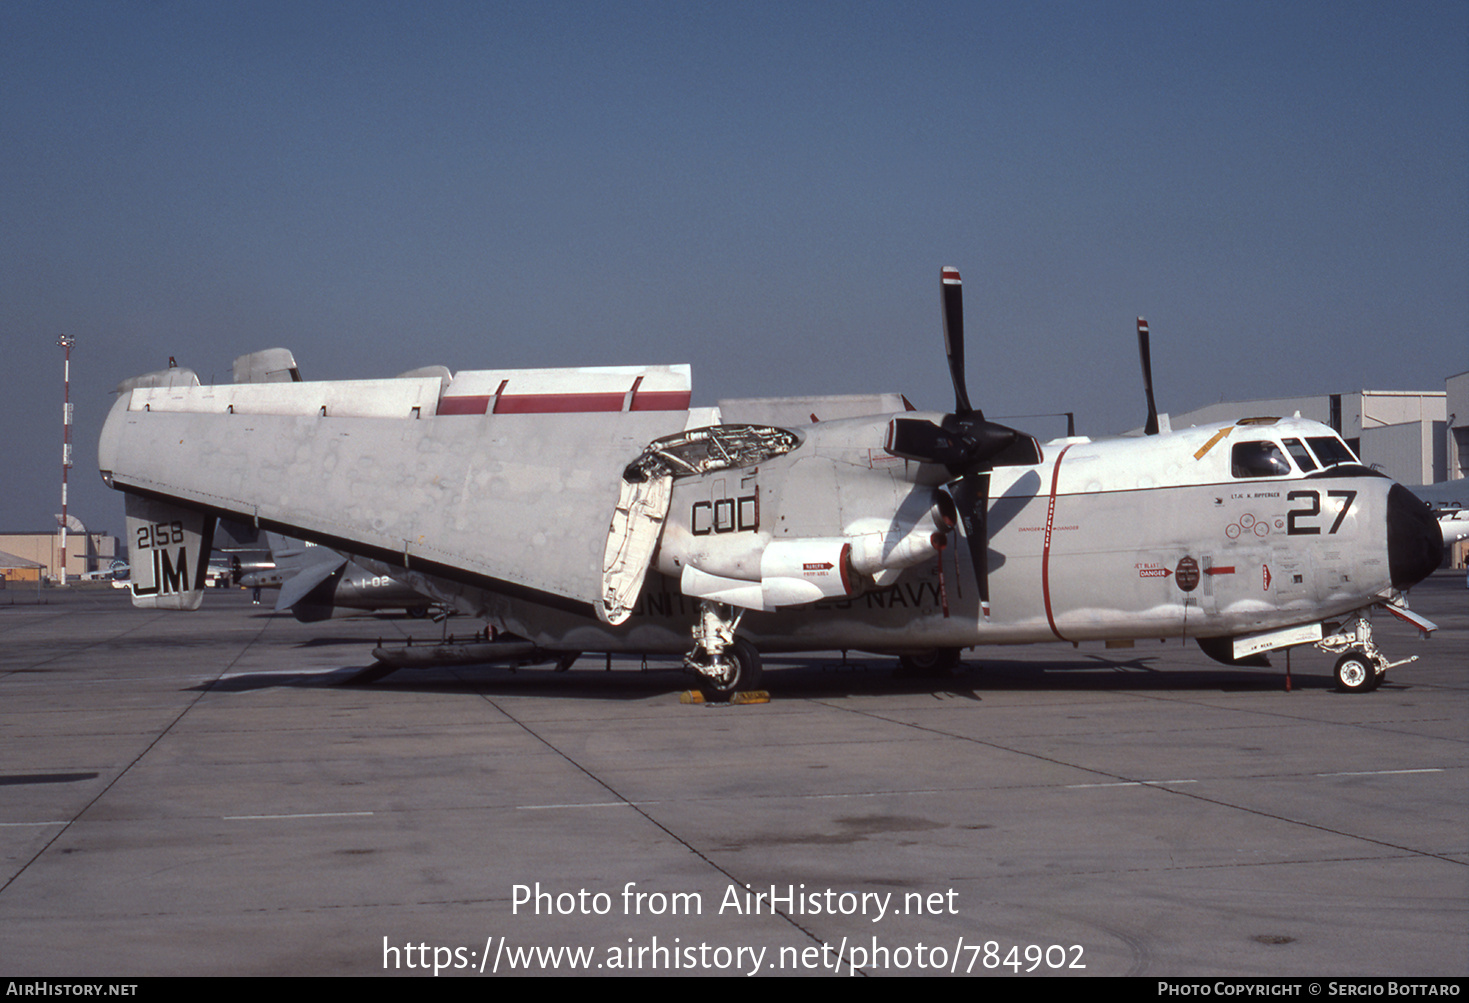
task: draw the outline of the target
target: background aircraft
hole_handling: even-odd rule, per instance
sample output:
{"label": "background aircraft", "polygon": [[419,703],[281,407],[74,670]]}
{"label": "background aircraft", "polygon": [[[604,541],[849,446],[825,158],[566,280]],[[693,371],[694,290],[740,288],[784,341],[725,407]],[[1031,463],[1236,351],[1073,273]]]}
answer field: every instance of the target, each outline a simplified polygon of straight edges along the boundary
{"label": "background aircraft", "polygon": [[432,604],[428,598],[389,576],[367,570],[328,548],[267,532],[263,537],[271,559],[270,566],[245,571],[236,578],[239,585],[249,588],[278,590],[274,606],[277,611],[290,611],[300,622],[313,622],[355,613],[400,610],[415,618],[426,617]]}

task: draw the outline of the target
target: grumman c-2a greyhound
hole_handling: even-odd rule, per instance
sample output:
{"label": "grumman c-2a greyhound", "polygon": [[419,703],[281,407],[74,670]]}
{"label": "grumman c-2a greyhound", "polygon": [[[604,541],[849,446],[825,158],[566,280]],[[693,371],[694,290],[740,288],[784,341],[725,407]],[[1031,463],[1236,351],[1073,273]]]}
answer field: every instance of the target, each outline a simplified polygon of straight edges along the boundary
{"label": "grumman c-2a greyhound", "polygon": [[985,419],[966,392],[960,275],[948,267],[940,274],[945,341],[956,401],[951,413],[900,412],[795,425],[718,424],[691,410],[688,367],[458,372],[434,367],[389,380],[203,385],[176,370],[128,380],[103,429],[98,453],[103,480],[125,494],[136,605],[196,609],[214,520],[227,517],[333,548],[552,656],[576,652],[679,653],[715,698],[758,684],[761,652],[844,649],[896,654],[912,667],[952,665],[966,646],[1193,637],[1208,654],[1230,664],[1263,664],[1262,652],[1310,643],[1341,656],[1335,674],[1343,690],[1371,691],[1393,665],[1374,645],[1368,611],[1378,605],[1430,632],[1434,625],[1408,610],[1403,593],[1440,563],[1439,524],[1407,489],[1362,466],[1330,427],[1297,418],[1261,418],[1169,431],[1153,406],[1146,326],[1138,325],[1151,435],[1096,440],[1074,436],[1047,442]]}

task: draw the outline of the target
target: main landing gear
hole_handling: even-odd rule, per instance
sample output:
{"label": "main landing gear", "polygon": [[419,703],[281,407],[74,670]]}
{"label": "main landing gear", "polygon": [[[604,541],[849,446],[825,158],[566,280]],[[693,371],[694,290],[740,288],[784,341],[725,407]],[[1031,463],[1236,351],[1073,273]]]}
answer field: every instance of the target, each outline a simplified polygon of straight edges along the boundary
{"label": "main landing gear", "polygon": [[898,673],[900,677],[921,679],[944,678],[952,675],[961,663],[961,648],[940,648],[922,652],[900,656],[898,660]]}
{"label": "main landing gear", "polygon": [[1323,651],[1342,654],[1335,666],[1334,673],[1338,689],[1350,693],[1362,693],[1374,691],[1384,681],[1386,670],[1417,660],[1417,655],[1391,663],[1373,643],[1371,624],[1364,612],[1359,612],[1354,623],[1317,642],[1315,646]]}
{"label": "main landing gear", "polygon": [[733,636],[744,610],[736,611],[729,605],[701,599],[699,617],[693,632],[695,647],[684,659],[685,667],[699,675],[700,688],[709,701],[727,702],[735,692],[759,688],[762,672],[760,656],[756,648],[747,640]]}

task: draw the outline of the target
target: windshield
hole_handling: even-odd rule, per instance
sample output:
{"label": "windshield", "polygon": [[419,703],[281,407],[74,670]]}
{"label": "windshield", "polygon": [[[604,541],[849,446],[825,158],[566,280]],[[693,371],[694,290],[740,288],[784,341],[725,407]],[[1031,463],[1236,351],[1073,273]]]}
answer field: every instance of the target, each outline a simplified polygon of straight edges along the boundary
{"label": "windshield", "polygon": [[1308,437],[1307,441],[1323,467],[1328,467],[1341,463],[1358,463],[1358,460],[1341,440],[1334,436],[1323,436],[1319,437]]}
{"label": "windshield", "polygon": [[1298,467],[1304,472],[1309,472],[1317,469],[1317,464],[1300,439],[1294,438],[1283,439],[1283,444]]}

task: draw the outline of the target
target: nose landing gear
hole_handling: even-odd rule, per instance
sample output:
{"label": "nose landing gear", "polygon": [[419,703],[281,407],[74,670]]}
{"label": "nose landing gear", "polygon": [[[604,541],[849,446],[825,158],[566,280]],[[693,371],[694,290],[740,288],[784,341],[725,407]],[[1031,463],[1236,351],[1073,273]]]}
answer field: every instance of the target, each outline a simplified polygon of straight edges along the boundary
{"label": "nose landing gear", "polygon": [[1362,693],[1374,691],[1384,681],[1386,670],[1418,660],[1416,655],[1391,663],[1373,643],[1371,624],[1364,611],[1358,611],[1354,624],[1316,642],[1316,647],[1326,652],[1342,654],[1335,666],[1334,673],[1338,689],[1348,693]]}

